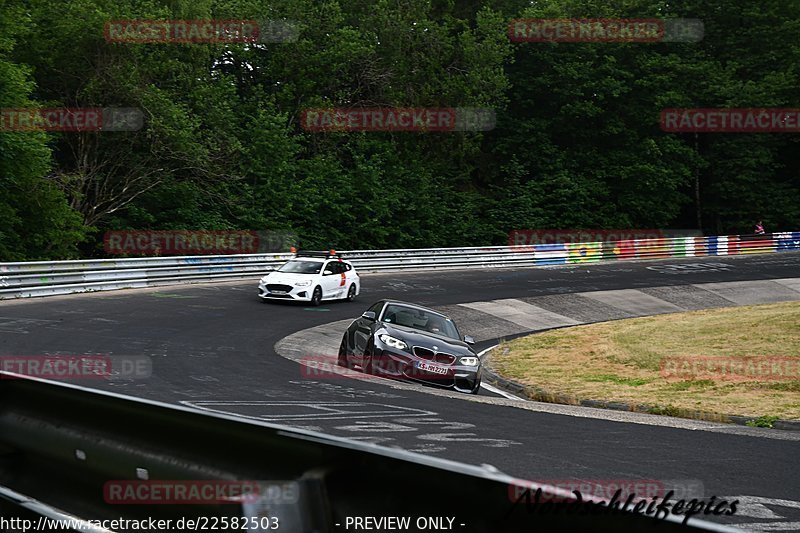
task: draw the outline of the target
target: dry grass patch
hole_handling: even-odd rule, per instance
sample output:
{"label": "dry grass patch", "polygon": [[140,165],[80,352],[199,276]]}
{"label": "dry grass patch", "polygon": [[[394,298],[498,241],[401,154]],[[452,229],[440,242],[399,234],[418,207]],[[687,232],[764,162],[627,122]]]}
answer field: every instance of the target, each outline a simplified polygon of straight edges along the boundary
{"label": "dry grass patch", "polygon": [[[800,419],[800,302],[783,303],[699,311],[624,320],[555,330],[522,338],[503,344],[491,353],[490,366],[507,378],[554,393],[571,395],[581,399],[620,401],[673,408],[701,410],[721,414],[790,419]],[[666,376],[661,365],[680,357],[693,361],[706,357],[723,357],[735,361],[755,356],[790,358],[788,365],[792,375],[775,379],[774,374],[758,375],[735,379],[717,372],[685,377]]]}

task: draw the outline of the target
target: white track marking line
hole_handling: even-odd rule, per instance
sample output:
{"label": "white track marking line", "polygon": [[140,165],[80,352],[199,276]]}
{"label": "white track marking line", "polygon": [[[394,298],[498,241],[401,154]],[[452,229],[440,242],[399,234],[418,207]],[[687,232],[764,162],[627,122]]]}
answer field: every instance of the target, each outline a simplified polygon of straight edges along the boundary
{"label": "white track marking line", "polygon": [[[497,388],[493,386],[482,382],[480,387],[488,391],[502,396],[508,399],[512,400],[529,401],[527,400],[516,396],[512,394]],[[478,353],[478,357],[482,359],[484,354],[491,350],[495,348],[500,345],[495,345],[485,349]]]}
{"label": "white track marking line", "polygon": [[490,392],[501,395],[507,399],[514,400],[525,401],[529,401],[522,398],[518,397],[512,394],[502,390],[498,389],[494,386],[483,383],[481,383],[481,388],[485,389]]}

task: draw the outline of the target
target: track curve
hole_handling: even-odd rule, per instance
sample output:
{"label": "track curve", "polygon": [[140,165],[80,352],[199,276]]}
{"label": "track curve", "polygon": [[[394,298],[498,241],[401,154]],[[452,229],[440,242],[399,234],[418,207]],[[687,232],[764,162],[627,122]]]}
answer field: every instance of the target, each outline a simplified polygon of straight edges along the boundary
{"label": "track curve", "polygon": [[357,316],[370,302],[386,297],[406,299],[434,307],[500,299],[563,295],[569,293],[796,277],[800,271],[800,253],[786,253],[744,257],[719,257],[529,269],[364,275],[362,297],[355,302],[312,308],[289,305],[264,305],[256,298],[254,281],[69,296],[0,303],[0,333],[3,339],[1,355],[73,354],[146,355],[153,361],[153,376],[148,380],[81,383],[116,392],[289,424],[387,446],[394,446],[473,464],[491,464],[508,474],[532,480],[585,479],[693,479],[701,481],[706,495],[759,497],[727,522],[784,524],[785,530],[800,529],[800,468],[796,460],[800,434],[688,421],[654,425],[636,423],[624,413],[607,412],[598,418],[577,415],[566,406],[519,407],[511,400],[487,398],[475,403],[357,380],[315,380],[302,373],[298,364],[278,356],[273,347],[278,341],[299,330]]}

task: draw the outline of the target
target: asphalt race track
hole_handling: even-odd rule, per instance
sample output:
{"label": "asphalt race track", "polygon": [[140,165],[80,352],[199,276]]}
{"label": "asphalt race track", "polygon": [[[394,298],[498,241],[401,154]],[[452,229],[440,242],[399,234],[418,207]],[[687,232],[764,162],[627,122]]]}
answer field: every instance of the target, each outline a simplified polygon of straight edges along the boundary
{"label": "asphalt race track", "polygon": [[[705,497],[737,497],[741,502],[737,516],[713,518],[753,530],[800,531],[800,432],[729,426],[645,415],[633,421],[623,413],[585,409],[570,411],[557,406],[529,402],[521,409],[516,401],[491,397],[482,391],[477,401],[429,394],[367,381],[310,378],[300,365],[275,354],[274,345],[289,334],[317,325],[358,316],[370,303],[388,296],[435,307],[469,302],[593,291],[729,281],[762,280],[800,277],[800,253],[609,263],[583,266],[362,275],[363,291],[356,303],[323,303],[320,309],[288,304],[263,304],[257,297],[256,280],[77,295],[0,303],[0,355],[83,354],[150,356],[154,371],[149,379],[117,381],[83,380],[83,385],[135,396],[257,418],[479,465],[487,463],[511,475],[532,480],[695,480],[702,483]],[[701,265],[710,263],[727,265],[725,269],[705,267],[681,268],[675,265]],[[478,350],[496,343],[488,338],[478,344]]]}

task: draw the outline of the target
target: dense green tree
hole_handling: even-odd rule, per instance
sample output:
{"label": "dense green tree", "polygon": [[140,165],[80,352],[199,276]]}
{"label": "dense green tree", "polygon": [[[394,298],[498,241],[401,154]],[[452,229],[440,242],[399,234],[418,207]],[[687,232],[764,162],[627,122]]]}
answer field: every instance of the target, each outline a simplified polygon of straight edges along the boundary
{"label": "dense green tree", "polygon": [[[77,257],[76,245],[84,238],[85,230],[78,216],[70,209],[64,196],[52,179],[51,153],[47,144],[47,135],[40,131],[12,131],[4,127],[0,129],[0,260],[15,261],[30,259],[57,259]],[[29,22],[21,5],[8,2],[0,12],[0,109],[23,109],[36,107],[30,96],[34,89],[30,67],[17,64],[9,59],[16,47],[19,34],[27,31]]]}
{"label": "dense green tree", "polygon": [[[109,229],[241,229],[294,231],[308,247],[371,248],[505,244],[509,230],[528,228],[701,228],[708,233],[748,231],[760,217],[770,230],[797,229],[800,223],[798,134],[665,133],[659,126],[661,109],[673,107],[800,107],[800,4],[789,0],[768,0],[752,5],[740,0],[668,2],[664,0],[503,0],[494,2],[443,0],[372,1],[308,0],[5,0],[0,17],[0,107],[128,107],[142,110],[144,125],[138,131],[0,132],[0,256],[4,259],[64,258],[102,254],[102,233]],[[703,20],[706,35],[699,42],[623,43],[512,43],[507,32],[511,18],[694,18]],[[497,126],[488,132],[311,132],[300,123],[303,109],[365,107],[491,108],[497,115]],[[109,20],[256,19],[268,36],[259,43],[108,43],[103,31]],[[285,33],[262,23],[283,20]]]}

